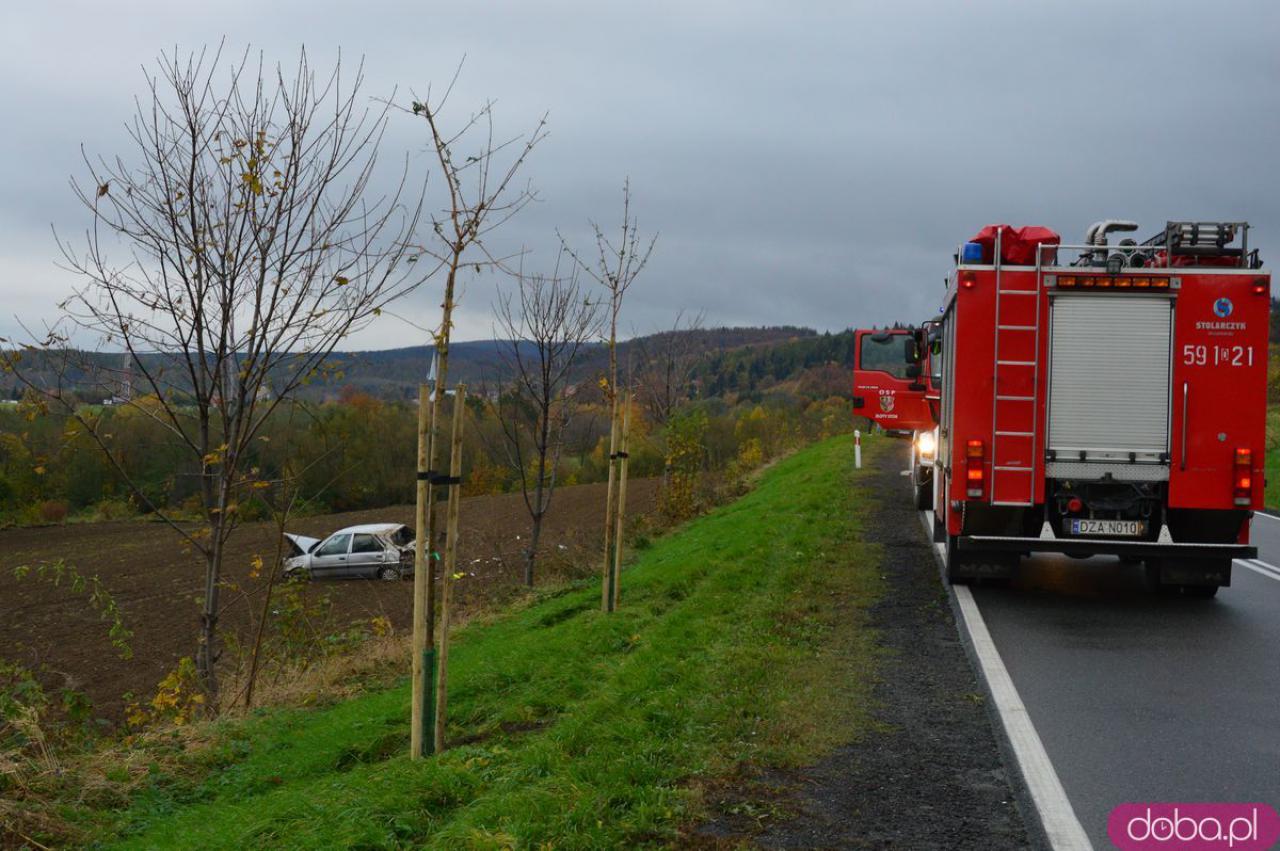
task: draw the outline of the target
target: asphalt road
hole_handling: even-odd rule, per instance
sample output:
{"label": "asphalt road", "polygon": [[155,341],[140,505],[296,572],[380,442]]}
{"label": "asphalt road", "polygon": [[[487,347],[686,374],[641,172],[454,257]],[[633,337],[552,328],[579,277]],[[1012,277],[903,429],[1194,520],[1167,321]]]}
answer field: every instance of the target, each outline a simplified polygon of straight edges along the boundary
{"label": "asphalt road", "polygon": [[1280,803],[1280,567],[1280,538],[1280,519],[1258,517],[1253,528],[1261,564],[1234,566],[1232,585],[1210,601],[1158,595],[1144,590],[1141,570],[1102,556],[1084,561],[1049,555],[1024,560],[1009,587],[972,587],[973,597],[1080,823],[1097,849],[1112,847],[1105,833],[1108,813],[1125,801],[1222,801]]}

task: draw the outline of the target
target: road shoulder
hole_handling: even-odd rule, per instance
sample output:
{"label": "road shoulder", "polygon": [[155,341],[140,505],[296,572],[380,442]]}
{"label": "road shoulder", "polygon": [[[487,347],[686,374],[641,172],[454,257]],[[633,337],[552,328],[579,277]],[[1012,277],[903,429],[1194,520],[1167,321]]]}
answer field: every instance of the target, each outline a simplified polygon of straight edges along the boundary
{"label": "road shoulder", "polygon": [[867,542],[878,545],[886,592],[869,614],[881,651],[874,691],[874,724],[871,731],[811,766],[789,771],[764,770],[708,800],[717,815],[697,833],[710,844],[730,846],[748,840],[764,848],[881,847],[1003,849],[1028,847],[1030,841],[985,708],[984,691],[967,658],[927,540],[923,536],[902,475],[903,454],[889,447],[875,456],[871,490],[879,496],[864,527]]}

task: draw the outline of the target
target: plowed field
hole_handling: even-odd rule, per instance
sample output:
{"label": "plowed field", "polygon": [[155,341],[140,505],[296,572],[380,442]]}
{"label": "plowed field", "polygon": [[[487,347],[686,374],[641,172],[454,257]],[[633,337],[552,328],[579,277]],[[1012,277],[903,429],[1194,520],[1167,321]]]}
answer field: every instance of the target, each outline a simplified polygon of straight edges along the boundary
{"label": "plowed field", "polygon": [[[70,687],[88,694],[101,717],[120,720],[128,693],[148,699],[161,678],[194,649],[204,569],[173,530],[159,523],[123,522],[0,530],[0,656],[37,670],[47,688]],[[519,494],[471,497],[461,504],[460,567],[467,573],[456,585],[460,607],[474,606],[480,598],[511,588],[522,576],[521,549],[530,522]],[[543,527],[544,572],[569,564],[595,564],[603,519],[604,484],[559,488]],[[228,593],[221,628],[247,642],[259,613],[265,576],[249,579],[254,554],[271,563],[276,551],[276,526],[256,522],[237,529],[229,543],[225,568],[226,580],[248,589],[249,594]],[[353,580],[308,583],[306,595],[330,595],[336,623],[385,615],[397,631],[409,628],[412,610],[412,583]],[[107,627],[82,594],[35,578],[15,579],[14,567],[58,560],[74,565],[83,576],[97,575],[121,607],[127,627],[133,631],[133,659],[122,660],[107,638]],[[288,530],[320,538],[343,526],[372,522],[413,522],[413,506],[398,507],[302,518],[288,524]],[[634,480],[629,484],[628,509],[633,517],[653,510],[658,480]]]}

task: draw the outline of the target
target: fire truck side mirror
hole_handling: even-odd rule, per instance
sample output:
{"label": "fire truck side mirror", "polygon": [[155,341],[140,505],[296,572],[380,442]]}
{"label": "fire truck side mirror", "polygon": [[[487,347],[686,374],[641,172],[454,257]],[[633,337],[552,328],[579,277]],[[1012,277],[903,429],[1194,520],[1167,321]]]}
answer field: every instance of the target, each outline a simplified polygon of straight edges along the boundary
{"label": "fire truck side mirror", "polygon": [[906,377],[912,379],[919,378],[921,374],[921,368],[919,364],[913,363],[906,366],[905,373]]}
{"label": "fire truck side mirror", "polygon": [[906,363],[911,364],[917,364],[921,359],[920,352],[920,348],[917,344],[914,335],[907,335],[904,339],[904,358]]}

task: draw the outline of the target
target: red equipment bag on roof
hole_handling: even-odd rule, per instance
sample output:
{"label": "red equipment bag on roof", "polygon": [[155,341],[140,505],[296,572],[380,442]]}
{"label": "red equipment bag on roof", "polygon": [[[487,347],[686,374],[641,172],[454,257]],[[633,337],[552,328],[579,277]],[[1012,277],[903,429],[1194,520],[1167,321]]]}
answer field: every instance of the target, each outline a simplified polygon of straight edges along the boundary
{"label": "red equipment bag on roof", "polygon": [[[998,233],[1000,238],[1002,263],[1014,265],[1035,265],[1038,245],[1059,245],[1061,240],[1060,235],[1048,228],[1040,226],[1028,226],[1016,228],[1006,224],[987,225],[969,241],[983,245],[983,262],[991,264]],[[1043,261],[1047,266],[1056,262],[1056,250],[1042,252]]]}

